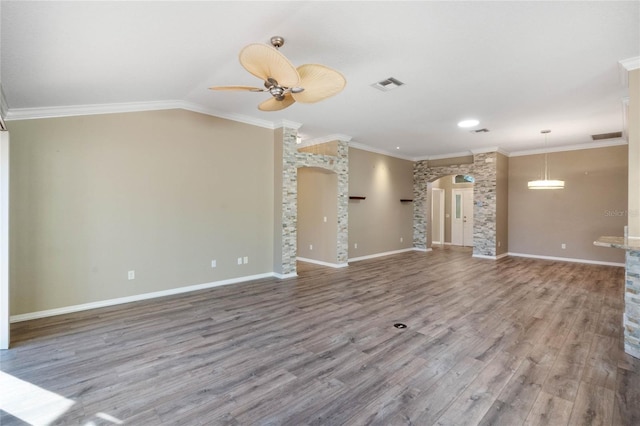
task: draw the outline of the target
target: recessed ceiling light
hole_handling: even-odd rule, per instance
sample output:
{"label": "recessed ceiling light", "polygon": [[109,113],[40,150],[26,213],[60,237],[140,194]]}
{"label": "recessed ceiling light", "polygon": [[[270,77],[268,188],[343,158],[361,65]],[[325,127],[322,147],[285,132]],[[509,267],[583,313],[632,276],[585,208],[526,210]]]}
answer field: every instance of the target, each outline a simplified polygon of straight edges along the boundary
{"label": "recessed ceiling light", "polygon": [[467,120],[460,121],[457,125],[462,128],[466,128],[473,127],[479,124],[479,120],[475,119],[465,119]]}
{"label": "recessed ceiling light", "polygon": [[401,148],[398,146],[395,148],[398,150]]}

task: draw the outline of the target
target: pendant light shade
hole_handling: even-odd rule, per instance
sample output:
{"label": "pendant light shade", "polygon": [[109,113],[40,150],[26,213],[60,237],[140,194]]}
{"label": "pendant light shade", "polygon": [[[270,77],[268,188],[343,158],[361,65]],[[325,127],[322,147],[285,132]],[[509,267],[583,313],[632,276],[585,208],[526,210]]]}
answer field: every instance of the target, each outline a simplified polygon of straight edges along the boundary
{"label": "pendant light shade", "polygon": [[564,189],[564,181],[560,180],[536,180],[534,181],[528,181],[528,189]]}
{"label": "pendant light shade", "polygon": [[528,189],[564,189],[565,183],[563,180],[555,180],[549,179],[548,164],[548,155],[546,147],[547,143],[547,135],[552,131],[548,130],[542,130],[541,133],[544,134],[544,151],[545,149],[544,158],[544,178],[540,180],[534,180],[528,182]]}

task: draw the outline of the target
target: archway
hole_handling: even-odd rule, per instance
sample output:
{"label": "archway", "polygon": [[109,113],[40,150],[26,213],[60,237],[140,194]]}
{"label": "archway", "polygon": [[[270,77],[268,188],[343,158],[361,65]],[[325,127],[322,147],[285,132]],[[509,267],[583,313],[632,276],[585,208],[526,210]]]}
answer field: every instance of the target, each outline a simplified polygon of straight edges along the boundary
{"label": "archway", "polygon": [[444,176],[459,174],[474,176],[475,182],[473,199],[474,209],[473,244],[473,256],[478,257],[487,257],[496,258],[496,216],[497,152],[484,153],[474,154],[472,163],[446,166],[430,166],[428,160],[419,161],[414,164],[414,231],[413,240],[415,248],[427,250],[431,243],[431,234],[429,230],[429,216],[426,214],[430,196],[429,184]]}
{"label": "archway", "polygon": [[435,180],[428,185],[428,193],[427,216],[431,219],[428,229],[431,234],[431,246],[448,245],[473,247],[473,239],[474,207],[473,198],[474,178],[470,175],[457,174],[442,177]]}

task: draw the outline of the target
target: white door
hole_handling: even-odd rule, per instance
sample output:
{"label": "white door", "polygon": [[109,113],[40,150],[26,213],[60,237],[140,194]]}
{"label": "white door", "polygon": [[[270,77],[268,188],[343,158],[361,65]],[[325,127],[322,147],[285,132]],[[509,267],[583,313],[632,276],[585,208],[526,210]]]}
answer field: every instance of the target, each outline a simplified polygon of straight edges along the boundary
{"label": "white door", "polygon": [[473,246],[473,188],[466,189],[452,189],[452,218],[451,222],[452,240],[452,245],[467,246]]}

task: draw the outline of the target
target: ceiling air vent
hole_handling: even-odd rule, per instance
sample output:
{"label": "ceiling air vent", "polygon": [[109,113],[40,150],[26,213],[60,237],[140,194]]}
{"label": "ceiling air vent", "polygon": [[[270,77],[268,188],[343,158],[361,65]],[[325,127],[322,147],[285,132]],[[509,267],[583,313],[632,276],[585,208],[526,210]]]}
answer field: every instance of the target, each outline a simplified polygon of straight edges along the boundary
{"label": "ceiling air vent", "polygon": [[490,130],[486,128],[482,128],[482,129],[471,130],[471,133],[486,133],[490,131]]}
{"label": "ceiling air vent", "polygon": [[390,77],[386,79],[373,84],[372,83],[372,87],[376,88],[382,91],[389,91],[397,88],[403,85],[404,85],[404,83],[392,77]]}
{"label": "ceiling air vent", "polygon": [[622,136],[622,132],[613,132],[611,133],[606,133],[594,135],[591,135],[592,139],[592,140],[596,141],[597,140],[604,140],[608,139],[621,138]]}

